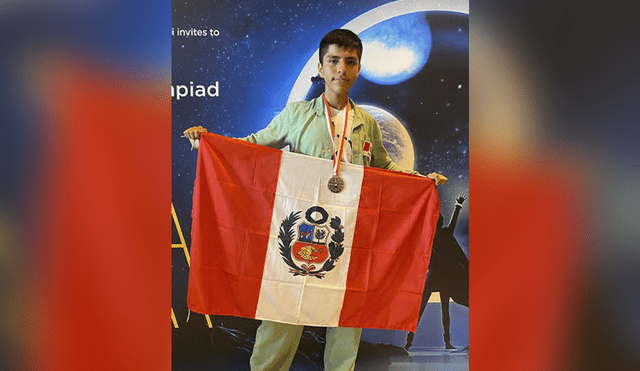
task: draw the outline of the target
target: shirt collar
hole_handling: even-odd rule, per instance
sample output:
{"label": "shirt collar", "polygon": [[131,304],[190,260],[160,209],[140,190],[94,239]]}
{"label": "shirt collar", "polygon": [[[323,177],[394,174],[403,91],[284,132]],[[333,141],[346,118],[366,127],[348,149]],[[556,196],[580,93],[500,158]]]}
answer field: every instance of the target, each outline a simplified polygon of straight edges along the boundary
{"label": "shirt collar", "polygon": [[[353,129],[361,125],[363,121],[360,116],[357,109],[354,101],[349,97],[349,102],[351,106],[351,110],[352,110],[354,114],[353,119]],[[314,99],[312,103],[315,111],[320,116],[324,117],[325,113],[324,102],[323,104],[322,94],[320,96]]]}

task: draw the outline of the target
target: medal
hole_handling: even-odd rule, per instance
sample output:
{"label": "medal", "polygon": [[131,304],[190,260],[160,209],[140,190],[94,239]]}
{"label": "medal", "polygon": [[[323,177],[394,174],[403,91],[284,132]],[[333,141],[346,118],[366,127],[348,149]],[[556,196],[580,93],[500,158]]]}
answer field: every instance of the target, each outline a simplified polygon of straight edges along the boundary
{"label": "medal", "polygon": [[327,185],[328,185],[329,190],[334,193],[338,193],[342,191],[344,188],[345,182],[344,184],[344,179],[339,175],[334,174],[329,180]]}
{"label": "medal", "polygon": [[[334,173],[329,180],[327,184],[330,191],[334,193],[338,193],[342,191],[345,187],[345,182],[343,178],[339,175],[339,168],[342,156],[346,132],[348,120],[349,106],[349,102],[347,99],[347,103],[344,116],[345,118],[344,127],[338,154],[334,156]],[[335,135],[334,134],[333,127],[331,124],[331,114],[330,110],[329,105],[325,96],[323,94],[323,98],[326,108],[327,120],[331,135],[333,140]]]}

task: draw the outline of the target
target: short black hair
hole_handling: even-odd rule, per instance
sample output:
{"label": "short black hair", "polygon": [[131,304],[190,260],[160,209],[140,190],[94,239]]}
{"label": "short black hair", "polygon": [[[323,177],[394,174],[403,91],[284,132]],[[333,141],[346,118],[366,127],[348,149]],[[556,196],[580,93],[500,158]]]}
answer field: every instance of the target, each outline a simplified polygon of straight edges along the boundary
{"label": "short black hair", "polygon": [[326,34],[320,42],[319,49],[319,60],[322,65],[324,55],[327,53],[329,46],[334,44],[341,48],[352,48],[357,50],[359,63],[361,60],[363,47],[360,38],[352,31],[345,29],[334,29]]}

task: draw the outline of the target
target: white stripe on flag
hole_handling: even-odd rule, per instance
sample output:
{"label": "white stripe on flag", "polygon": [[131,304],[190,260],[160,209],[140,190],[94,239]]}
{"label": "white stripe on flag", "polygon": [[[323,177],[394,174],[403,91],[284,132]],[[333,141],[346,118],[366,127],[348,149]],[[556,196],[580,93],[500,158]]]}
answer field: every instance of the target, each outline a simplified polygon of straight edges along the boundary
{"label": "white stripe on flag", "polygon": [[[255,318],[293,324],[311,324],[317,326],[337,327],[343,303],[351,250],[363,176],[363,167],[345,163],[341,164],[341,175],[345,181],[345,190],[336,194],[328,190],[327,183],[332,174],[332,161],[283,151],[277,187],[264,272]],[[327,228],[333,217],[338,216],[344,228],[344,251],[336,263],[334,269],[326,273],[323,279],[311,276],[293,275],[281,255],[278,234],[283,220],[293,212],[299,211],[301,218],[296,224],[294,241],[299,238],[297,226],[305,219],[305,214],[312,206],[320,206],[328,212]],[[335,232],[329,228],[329,236]],[[318,214],[314,213],[313,218],[319,218]],[[293,260],[299,265],[303,262]]]}

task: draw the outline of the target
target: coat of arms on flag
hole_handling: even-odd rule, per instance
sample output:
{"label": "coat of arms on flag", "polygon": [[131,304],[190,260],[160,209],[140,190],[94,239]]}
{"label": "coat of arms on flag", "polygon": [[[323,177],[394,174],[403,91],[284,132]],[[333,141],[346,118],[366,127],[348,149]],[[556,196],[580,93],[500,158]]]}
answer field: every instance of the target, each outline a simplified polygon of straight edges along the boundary
{"label": "coat of arms on flag", "polygon": [[[329,215],[325,209],[319,206],[313,206],[306,211],[304,221],[297,223],[301,218],[301,211],[291,212],[281,223],[278,236],[280,252],[283,259],[290,268],[289,272],[296,276],[312,276],[322,280],[326,273],[332,270],[343,252],[344,228],[339,217],[334,216],[328,224]],[[297,239],[294,237],[297,224]]]}

